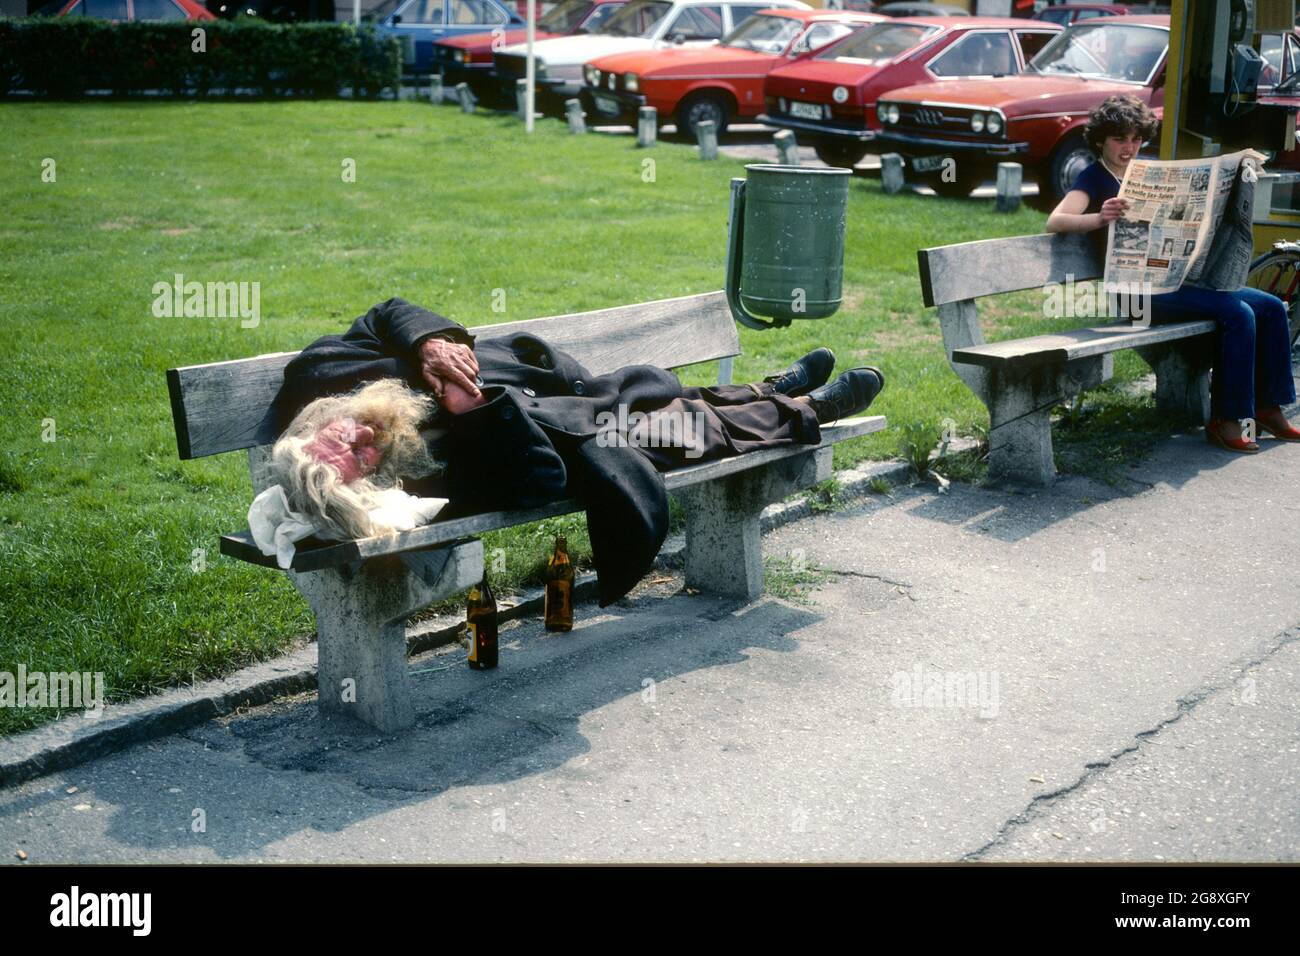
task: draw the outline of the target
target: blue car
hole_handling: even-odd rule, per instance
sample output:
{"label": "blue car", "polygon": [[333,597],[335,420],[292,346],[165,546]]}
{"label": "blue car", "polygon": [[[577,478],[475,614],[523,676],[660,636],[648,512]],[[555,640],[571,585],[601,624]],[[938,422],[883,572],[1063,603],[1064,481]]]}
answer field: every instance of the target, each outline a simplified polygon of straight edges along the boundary
{"label": "blue car", "polygon": [[421,73],[431,72],[434,62],[434,42],[459,35],[489,32],[495,29],[511,29],[525,26],[525,21],[510,0],[385,0],[379,6],[365,15],[363,19],[375,25],[381,35],[394,36],[402,43],[406,70]]}

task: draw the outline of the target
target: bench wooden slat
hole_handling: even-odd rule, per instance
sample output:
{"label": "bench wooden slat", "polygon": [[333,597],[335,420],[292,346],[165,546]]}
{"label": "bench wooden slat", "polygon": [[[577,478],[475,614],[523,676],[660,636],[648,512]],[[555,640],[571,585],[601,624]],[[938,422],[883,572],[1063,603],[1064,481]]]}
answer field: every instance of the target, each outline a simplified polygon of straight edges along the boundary
{"label": "bench wooden slat", "polygon": [[927,307],[978,297],[1042,287],[1047,282],[1063,282],[1068,274],[1077,282],[1100,278],[1103,273],[1103,263],[1095,247],[1084,233],[1025,236],[975,241],[918,250],[918,263],[924,303]]}
{"label": "bench wooden slat", "polygon": [[[535,334],[574,356],[596,376],[630,364],[648,364],[675,369],[740,354],[739,335],[722,291],[614,308],[471,328],[476,336],[486,339],[523,332]],[[170,369],[167,376],[180,459],[191,459],[272,443],[277,436],[271,405],[281,385],[284,369],[297,352],[283,352],[244,359]]]}
{"label": "bench wooden slat", "polygon": [[[312,548],[300,547],[295,553],[293,571],[309,571],[351,563],[382,555],[421,549],[454,542],[495,530],[582,510],[581,503],[571,498],[526,511],[490,512],[432,524],[397,534],[345,542],[332,542]],[[884,430],[887,420],[882,416],[865,416],[823,426],[821,445],[794,445],[758,451],[675,470],[664,475],[665,485],[671,491],[724,477],[779,460],[810,452],[837,442]],[[270,567],[277,567],[274,557],[263,555],[246,531],[221,536],[221,553],[237,559]]]}
{"label": "bench wooden slat", "polygon": [[1184,339],[1213,332],[1215,328],[1214,320],[1198,320],[1142,328],[1126,322],[967,347],[953,350],[952,361],[991,368],[1059,363],[1129,349]]}

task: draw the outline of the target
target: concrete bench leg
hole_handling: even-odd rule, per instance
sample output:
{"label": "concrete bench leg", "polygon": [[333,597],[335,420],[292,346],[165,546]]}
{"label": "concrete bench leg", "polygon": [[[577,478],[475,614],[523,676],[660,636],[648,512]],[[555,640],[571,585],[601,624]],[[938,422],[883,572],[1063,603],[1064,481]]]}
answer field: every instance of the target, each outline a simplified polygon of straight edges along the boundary
{"label": "concrete bench leg", "polygon": [[405,619],[411,614],[480,580],[483,569],[483,543],[475,541],[447,548],[369,559],[356,570],[332,569],[291,575],[295,585],[312,606],[317,622],[318,656],[318,700],[322,713],[351,715],[385,734],[411,728],[415,719],[406,655]]}
{"label": "concrete bench leg", "polygon": [[762,595],[764,582],[760,521],[761,512],[769,504],[829,477],[831,473],[831,448],[827,447],[802,455],[676,491],[676,495],[686,514],[686,585],[699,590],[750,601]]}
{"label": "concrete bench leg", "polygon": [[1213,359],[1212,343],[1207,336],[1189,340],[1154,345],[1135,349],[1156,374],[1157,384],[1155,397],[1158,408],[1165,412],[1185,415],[1202,425],[1210,419],[1210,372]]}
{"label": "concrete bench leg", "polygon": [[1041,486],[1050,485],[1056,477],[1051,430],[1051,415],[1053,407],[1068,397],[1097,386],[1111,376],[1114,366],[1110,355],[1069,362],[1063,366],[1041,366],[1023,371],[990,370],[985,381],[985,393],[981,395],[990,412],[989,455],[989,481],[995,483],[1006,482]]}

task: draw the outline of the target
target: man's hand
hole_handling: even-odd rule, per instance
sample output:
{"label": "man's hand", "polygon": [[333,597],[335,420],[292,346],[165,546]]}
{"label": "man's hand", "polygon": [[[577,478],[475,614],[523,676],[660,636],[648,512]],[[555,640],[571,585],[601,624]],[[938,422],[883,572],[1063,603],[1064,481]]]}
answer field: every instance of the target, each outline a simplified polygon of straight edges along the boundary
{"label": "man's hand", "polygon": [[1129,204],[1129,200],[1117,196],[1107,200],[1103,203],[1099,214],[1101,218],[1102,223],[1106,223],[1120,219],[1127,210]]}
{"label": "man's hand", "polygon": [[446,388],[450,384],[476,398],[481,396],[475,382],[479,369],[475,354],[470,347],[433,336],[422,341],[419,346],[420,369],[422,377],[438,399],[445,400]]}

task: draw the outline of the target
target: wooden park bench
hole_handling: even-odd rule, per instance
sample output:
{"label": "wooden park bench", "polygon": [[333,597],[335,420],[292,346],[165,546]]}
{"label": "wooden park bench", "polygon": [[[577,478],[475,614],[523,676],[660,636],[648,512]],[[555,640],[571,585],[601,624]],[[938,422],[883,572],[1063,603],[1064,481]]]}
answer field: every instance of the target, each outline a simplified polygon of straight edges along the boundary
{"label": "wooden park bench", "polygon": [[1113,375],[1113,352],[1132,348],[1156,371],[1156,403],[1162,410],[1189,415],[1204,423],[1209,417],[1209,376],[1215,323],[1210,319],[1152,326],[1125,321],[988,344],[982,334],[976,300],[981,297],[1041,288],[1050,283],[1082,282],[1102,278],[1103,262],[1084,234],[1049,234],[969,242],[918,250],[920,278],[925,306],[937,306],[945,349],[953,369],[990,410],[989,473],[990,481],[1046,485],[1055,478],[1051,431],[1052,407],[1083,391],[1098,386]]}
{"label": "wooden park bench", "polygon": [[[442,521],[398,534],[341,542],[304,541],[298,547],[288,576],[316,613],[319,705],[324,712],[347,713],[387,733],[413,725],[412,691],[406,665],[405,618],[476,583],[483,573],[482,533],[581,510],[578,500],[561,500],[533,510],[485,513]],[[687,467],[663,475],[667,486],[682,505],[686,519],[685,583],[693,588],[752,601],[764,590],[759,518],[764,506],[830,477],[833,444],[885,428],[885,418],[872,415],[823,426],[821,445],[772,449]],[[671,369],[720,360],[723,380],[729,377],[731,359],[740,353],[739,336],[722,291],[617,308],[474,328],[480,339],[529,331],[574,356],[597,376],[629,364],[652,364]],[[247,449],[254,482],[277,435],[271,407],[286,366],[296,353],[276,353],[251,358],[168,370],[168,385],[181,460]],[[229,557],[275,568],[275,559],[262,554],[246,530],[221,537],[220,550]]]}

